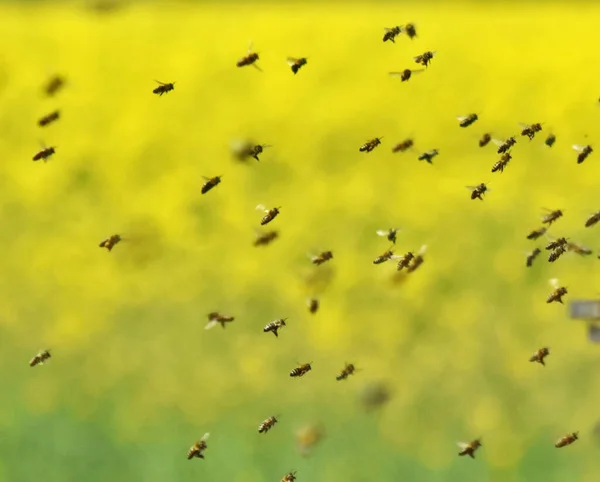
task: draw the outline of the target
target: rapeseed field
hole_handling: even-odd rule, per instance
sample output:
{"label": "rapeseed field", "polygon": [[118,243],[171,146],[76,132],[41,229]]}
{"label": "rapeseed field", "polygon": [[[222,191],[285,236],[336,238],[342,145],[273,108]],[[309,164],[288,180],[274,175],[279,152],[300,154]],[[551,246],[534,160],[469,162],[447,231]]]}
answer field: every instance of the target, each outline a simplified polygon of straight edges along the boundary
{"label": "rapeseed field", "polygon": [[[600,8],[590,3],[362,3],[282,4],[202,3],[136,4],[102,16],[82,7],[50,2],[0,6],[0,109],[2,169],[0,207],[0,355],[3,386],[0,398],[0,481],[205,481],[270,482],[295,469],[299,481],[384,480],[525,482],[598,481],[598,346],[588,341],[586,324],[568,319],[567,306],[545,303],[554,276],[570,289],[565,301],[598,296],[598,259],[568,254],[551,265],[544,254],[526,269],[525,253],[546,243],[525,240],[528,231],[539,227],[543,207],[565,211],[550,231],[598,250],[598,228],[584,228],[586,216],[600,208],[597,186],[600,162],[595,152],[580,166],[571,144],[597,144],[600,134],[598,23]],[[375,266],[371,261],[390,246],[375,230],[401,226],[395,250],[399,254],[428,245],[424,264],[411,275],[397,279],[393,262]],[[489,172],[499,157],[493,146],[477,147],[484,131],[500,138],[518,135],[511,162],[503,174]],[[262,214],[254,208],[259,203],[282,210],[271,225],[281,237],[265,248],[252,246]],[[295,448],[294,431],[310,421],[324,424],[325,438],[304,459]],[[390,402],[368,413],[357,402],[362,389],[379,380],[391,389]],[[229,144],[238,138],[268,145],[258,162],[233,160]],[[437,53],[427,70],[404,83],[387,72],[417,67],[412,58],[428,49]],[[413,21],[418,37],[382,43],[383,28]],[[207,431],[211,433],[205,460],[185,461],[186,450]],[[456,440],[483,440],[475,460],[457,457]],[[203,330],[211,310],[236,316],[226,329]],[[65,89],[49,99],[41,89],[53,73],[66,77]],[[234,67],[252,42],[261,70]],[[466,185],[491,182],[484,202],[470,200]],[[315,269],[306,253],[331,249],[335,259]],[[54,354],[44,367],[28,368],[26,361],[44,347]],[[545,122],[533,141],[519,136],[519,123]],[[42,142],[57,148],[48,163],[30,161]],[[99,241],[117,232],[125,238],[111,253],[98,248]],[[552,348],[545,367],[526,361],[542,345]],[[581,440],[557,452],[556,438],[577,430]],[[277,414],[280,422],[265,436],[255,432],[260,421]],[[35,122],[56,108],[62,112],[59,121],[41,130]],[[300,380],[288,377],[291,368],[311,360],[313,370]],[[289,318],[277,338],[261,330],[271,320]],[[156,80],[175,83],[175,90],[161,97],[152,94]],[[392,154],[392,146],[410,136],[416,141],[413,151]],[[308,64],[293,76],[285,57],[308,57]],[[347,361],[361,370],[344,382],[334,380]],[[201,196],[204,177],[223,175],[221,185]],[[369,154],[358,152],[364,141],[383,136],[382,144]],[[455,117],[474,112],[480,119],[462,130]],[[305,307],[307,297],[319,296],[321,309],[312,316]],[[439,149],[432,165],[416,160],[420,152]],[[550,131],[558,137],[551,150],[542,141]]]}

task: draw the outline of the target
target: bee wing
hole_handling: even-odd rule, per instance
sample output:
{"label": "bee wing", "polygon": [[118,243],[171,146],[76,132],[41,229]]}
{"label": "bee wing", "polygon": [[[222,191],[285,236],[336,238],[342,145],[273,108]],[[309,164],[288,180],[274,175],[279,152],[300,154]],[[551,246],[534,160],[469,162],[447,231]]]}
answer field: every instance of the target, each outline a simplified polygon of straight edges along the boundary
{"label": "bee wing", "polygon": [[585,146],[583,146],[576,144],[574,144],[573,143],[572,148],[579,152],[583,151]]}
{"label": "bee wing", "polygon": [[252,51],[253,41],[250,41],[249,43],[248,50],[248,54],[252,53]]}
{"label": "bee wing", "polygon": [[205,176],[201,176],[204,180],[209,181],[212,179],[210,178]]}
{"label": "bee wing", "polygon": [[209,438],[210,434],[211,433],[205,433],[201,439],[201,441],[205,441]]}
{"label": "bee wing", "polygon": [[259,203],[256,207],[256,210],[263,211],[267,212],[268,210],[264,205],[260,204]]}
{"label": "bee wing", "polygon": [[470,444],[469,443],[457,441],[457,445],[462,449],[468,448]]}
{"label": "bee wing", "polygon": [[402,77],[403,73],[404,72],[389,72],[389,75],[393,77]]}
{"label": "bee wing", "polygon": [[286,61],[290,67],[294,65],[298,60],[298,59],[290,57],[287,57]]}
{"label": "bee wing", "polygon": [[492,142],[498,146],[504,145],[505,141],[495,138],[492,138]]}
{"label": "bee wing", "polygon": [[462,122],[468,119],[468,116],[458,116],[456,117],[459,122]]}
{"label": "bee wing", "polygon": [[423,245],[422,247],[421,245],[420,251],[419,249],[418,255],[424,255],[427,250],[427,245]]}
{"label": "bee wing", "polygon": [[468,189],[472,191],[478,188],[478,186],[464,186]]}
{"label": "bee wing", "polygon": [[255,63],[250,64],[255,68],[261,72],[263,72],[261,68]]}
{"label": "bee wing", "polygon": [[389,32],[388,33],[392,31],[392,29],[388,28],[384,28],[385,32]]}
{"label": "bee wing", "polygon": [[383,236],[388,236],[389,232],[388,230],[377,230],[376,233],[379,236],[385,237]]}
{"label": "bee wing", "polygon": [[157,80],[154,81],[161,85],[166,85],[166,84]]}
{"label": "bee wing", "polygon": [[424,72],[427,69],[418,69],[412,70],[411,68],[411,74],[416,74]]}
{"label": "bee wing", "polygon": [[206,324],[205,329],[208,330],[212,328],[218,324],[218,321],[216,320],[212,320]]}
{"label": "bee wing", "polygon": [[550,285],[554,288],[557,289],[559,286],[559,280],[557,278],[553,278],[549,280]]}
{"label": "bee wing", "polygon": [[529,128],[531,126],[528,124],[519,122],[518,125],[523,129]]}

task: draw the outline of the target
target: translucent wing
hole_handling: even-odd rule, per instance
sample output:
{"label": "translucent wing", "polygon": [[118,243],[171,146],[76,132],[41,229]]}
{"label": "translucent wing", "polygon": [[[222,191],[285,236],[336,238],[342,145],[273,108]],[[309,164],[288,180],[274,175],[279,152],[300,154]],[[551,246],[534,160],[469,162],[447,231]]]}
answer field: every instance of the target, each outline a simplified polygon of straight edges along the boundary
{"label": "translucent wing", "polygon": [[207,181],[210,181],[211,179],[211,178],[204,176],[202,176],[203,179]]}
{"label": "translucent wing", "polygon": [[461,122],[462,122],[468,119],[468,117],[466,116],[459,116],[455,117]]}
{"label": "translucent wing", "polygon": [[427,250],[427,245],[423,245],[420,249],[418,253],[418,255],[424,255]]}
{"label": "translucent wing", "polygon": [[468,447],[469,447],[469,443],[457,441],[458,442],[456,442],[459,447],[464,450],[465,449]]}
{"label": "translucent wing", "polygon": [[157,80],[154,81],[161,85],[166,85],[166,84]]}
{"label": "translucent wing", "polygon": [[379,236],[385,237],[383,236],[388,236],[389,232],[388,230],[377,230],[376,233]]}
{"label": "translucent wing", "polygon": [[575,149],[575,150],[580,152],[584,150],[585,146],[577,145],[579,144],[576,144],[572,145],[572,148]]}
{"label": "translucent wing", "polygon": [[553,278],[549,280],[550,285],[554,288],[557,289],[559,286],[559,280],[557,278]]}
{"label": "translucent wing", "polygon": [[286,60],[286,61],[290,67],[294,65],[295,65],[298,60],[298,59],[290,57],[289,56]]}
{"label": "translucent wing", "polygon": [[478,188],[478,186],[464,186],[471,191],[472,191]]}
{"label": "translucent wing", "polygon": [[210,434],[211,433],[205,433],[201,439],[202,441],[206,441],[209,438]]}
{"label": "translucent wing", "polygon": [[392,29],[388,28],[384,28],[385,32],[388,33],[392,31]]}
{"label": "translucent wing", "polygon": [[255,63],[250,64],[255,68],[261,72],[262,72],[262,69]]}
{"label": "translucent wing", "polygon": [[416,74],[421,73],[425,71],[425,69],[418,69],[414,70],[411,70],[412,75],[413,74]]}
{"label": "translucent wing", "polygon": [[403,72],[389,72],[389,75],[395,77],[401,77],[403,76]]}
{"label": "translucent wing", "polygon": [[263,204],[259,204],[256,206],[256,210],[263,211],[267,212],[268,211]]}
{"label": "translucent wing", "polygon": [[252,51],[253,41],[250,41],[249,44],[248,48],[248,52],[249,54],[253,52]]}
{"label": "translucent wing", "polygon": [[208,323],[207,324],[205,327],[206,330],[208,330],[212,328],[218,324],[218,322],[217,320],[213,320]]}
{"label": "translucent wing", "polygon": [[505,141],[495,138],[492,138],[492,142],[498,146],[504,145]]}

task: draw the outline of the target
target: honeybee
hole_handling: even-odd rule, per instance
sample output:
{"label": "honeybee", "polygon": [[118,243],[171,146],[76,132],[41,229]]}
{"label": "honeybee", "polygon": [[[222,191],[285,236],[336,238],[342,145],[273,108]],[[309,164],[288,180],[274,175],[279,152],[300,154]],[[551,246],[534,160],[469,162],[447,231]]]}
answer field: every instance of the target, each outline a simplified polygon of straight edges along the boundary
{"label": "honeybee", "polygon": [[536,240],[542,236],[547,232],[547,228],[546,227],[542,227],[540,228],[532,231],[527,235],[527,239],[532,240]]}
{"label": "honeybee", "polygon": [[550,133],[545,140],[545,145],[549,147],[552,147],[556,141],[556,136],[552,133]]}
{"label": "honeybee", "polygon": [[273,241],[279,236],[278,231],[270,231],[262,233],[257,231],[257,235],[254,242],[254,246],[265,246],[269,244]]}
{"label": "honeybee", "polygon": [[405,268],[408,268],[411,262],[414,258],[414,254],[411,252],[407,252],[407,253],[400,257],[399,256],[399,261],[397,265],[397,270],[400,271]]}
{"label": "honeybee", "polygon": [[593,253],[591,249],[587,247],[574,242],[568,242],[566,246],[568,251],[572,251],[582,256],[590,255]]}
{"label": "honeybee", "polygon": [[545,249],[548,250],[554,250],[567,245],[568,243],[567,239],[563,237],[555,239],[554,239],[550,237],[550,242],[546,245]]}
{"label": "honeybee", "polygon": [[389,75],[395,77],[400,77],[402,82],[408,81],[412,76],[413,74],[417,74],[421,73],[425,71],[425,69],[417,69],[413,70],[409,69],[404,69],[403,71],[399,72],[389,72]]}
{"label": "honeybee", "polygon": [[412,23],[407,23],[407,24],[403,26],[403,30],[408,36],[411,40],[417,36],[416,30],[416,26]]}
{"label": "honeybee", "polygon": [[307,305],[308,309],[311,314],[315,314],[318,311],[320,304],[319,300],[315,298],[311,298],[307,300]]}
{"label": "honeybee", "polygon": [[542,129],[542,124],[540,123],[533,123],[535,124],[528,125],[524,124],[520,124],[520,125],[522,129],[521,134],[522,136],[526,136],[531,140],[533,139],[536,133],[541,131]]}
{"label": "honeybee", "polygon": [[287,318],[283,318],[285,319],[278,319],[268,323],[263,329],[264,333],[271,332],[277,337],[278,337],[278,330],[283,327],[286,326],[286,322]]}
{"label": "honeybee", "polygon": [[545,208],[544,209],[549,213],[542,216],[542,223],[544,224],[548,224],[548,227],[549,226],[558,219],[563,216],[563,214],[562,210],[558,209],[559,210],[552,210]]}
{"label": "honeybee", "polygon": [[480,139],[478,143],[479,143],[479,147],[484,147],[489,144],[489,143],[492,139],[492,137],[490,133],[484,133]]}
{"label": "honeybee", "polygon": [[429,151],[419,155],[418,160],[420,161],[424,160],[429,163],[432,164],[432,159],[440,153],[437,149],[433,149]]}
{"label": "honeybee", "polygon": [[37,161],[42,160],[45,162],[53,155],[55,154],[55,148],[57,147],[53,146],[55,147],[44,147],[37,153],[33,156],[33,161]]}
{"label": "honeybee", "polygon": [[269,431],[278,421],[278,420],[275,416],[271,416],[259,424],[258,428],[258,432],[261,433],[265,433]]}
{"label": "honeybee", "polygon": [[526,261],[526,265],[527,267],[531,267],[534,261],[541,253],[541,249],[537,248],[534,249],[534,250],[527,255]]}
{"label": "honeybee", "polygon": [[303,376],[311,370],[311,366],[312,362],[307,363],[303,364],[298,364],[298,367],[294,368],[290,373],[290,377],[301,377]]}
{"label": "honeybee", "polygon": [[301,67],[307,64],[307,58],[296,58],[288,57],[287,60],[288,65],[290,66],[293,73],[296,74]]}
{"label": "honeybee", "polygon": [[499,172],[497,171],[503,172],[504,168],[505,168],[512,158],[512,156],[510,152],[506,152],[501,156],[500,160],[495,163],[492,168],[491,172]]}
{"label": "honeybee", "polygon": [[388,239],[387,240],[395,244],[396,243],[397,235],[398,231],[400,231],[400,228],[390,228],[387,230],[377,230],[376,233],[379,236],[384,236]]}
{"label": "honeybee", "polygon": [[383,136],[379,138],[375,138],[368,141],[359,148],[360,153],[361,152],[366,152],[368,153],[374,150],[377,146],[381,144],[381,140]]}
{"label": "honeybee", "polygon": [[370,381],[358,394],[358,401],[367,412],[381,407],[391,399],[393,393],[391,387],[386,382],[380,381]]}
{"label": "honeybee", "polygon": [[311,256],[311,262],[316,265],[320,265],[333,258],[333,255],[331,251],[325,251],[315,256]]}
{"label": "honeybee", "polygon": [[458,116],[457,118],[459,121],[459,125],[464,128],[469,126],[476,122],[478,119],[478,115],[474,113],[472,113],[465,116]]}
{"label": "honeybee", "polygon": [[260,204],[255,208],[258,210],[266,212],[262,219],[260,224],[265,225],[269,223],[278,215],[280,211],[279,211],[281,207],[275,207],[270,209],[266,209],[264,205]]}
{"label": "honeybee", "polygon": [[417,254],[409,264],[407,267],[407,273],[411,273],[415,271],[423,264],[424,260],[424,255],[427,249],[427,245],[423,245]]}
{"label": "honeybee", "polygon": [[249,148],[247,152],[247,155],[254,158],[255,159],[260,162],[260,160],[258,156],[262,153],[264,149],[268,147],[273,147],[270,145],[265,144],[262,144],[258,145],[254,145]]}
{"label": "honeybee", "polygon": [[296,479],[296,475],[295,477],[296,471],[293,472],[290,472],[284,476],[281,480],[281,482],[294,482]]}
{"label": "honeybee", "polygon": [[46,350],[41,351],[38,353],[30,360],[29,365],[30,367],[34,367],[38,365],[44,365],[44,362],[51,358],[50,350],[46,348]]}
{"label": "honeybee", "polygon": [[250,42],[248,49],[247,55],[237,61],[236,66],[239,67],[247,66],[251,65],[257,69],[257,70],[261,71],[260,67],[255,63],[259,58],[258,53],[252,52],[252,42]]}
{"label": "honeybee", "polygon": [[506,152],[513,147],[516,143],[517,142],[515,137],[509,137],[509,138],[505,140],[501,140],[493,138],[492,140],[498,147],[497,152],[498,154],[502,154]]}
{"label": "honeybee", "polygon": [[220,323],[223,329],[226,323],[234,321],[235,318],[232,316],[223,315],[217,312],[212,312],[208,314],[208,319],[209,321],[205,327],[206,330],[210,329]]}
{"label": "honeybee", "polygon": [[578,440],[578,432],[574,432],[569,434],[568,434],[561,438],[555,443],[555,447],[557,448],[561,448],[571,444],[577,440]]}
{"label": "honeybee", "polygon": [[466,186],[471,192],[471,200],[473,200],[478,199],[483,201],[483,197],[482,197],[486,192],[490,190],[485,183],[480,183],[479,185],[475,186]]}
{"label": "honeybee", "polygon": [[579,164],[585,161],[585,160],[593,151],[591,145],[582,146],[576,144],[572,146],[577,152],[578,150],[577,163]]}
{"label": "honeybee", "polygon": [[398,258],[399,257],[394,255],[392,250],[390,248],[389,250],[385,251],[382,255],[378,256],[374,259],[373,264],[381,264],[392,259]]}
{"label": "honeybee", "polygon": [[462,456],[468,455],[472,458],[475,458],[475,454],[476,450],[482,446],[481,439],[477,439],[469,443],[461,442],[456,442],[461,449],[461,451],[457,455]]}
{"label": "honeybee", "polygon": [[319,424],[310,424],[299,429],[296,433],[296,441],[299,452],[304,456],[308,456],[312,448],[323,438],[325,433],[323,427]]}
{"label": "honeybee", "polygon": [[210,434],[206,433],[203,437],[190,448],[187,454],[187,459],[190,460],[195,457],[203,459],[205,458],[203,453],[207,448],[206,440],[209,438]]}
{"label": "honeybee", "polygon": [[436,53],[435,51],[427,51],[415,57],[414,58],[415,62],[422,65],[426,67],[428,67],[428,65],[431,61]]}
{"label": "honeybee", "polygon": [[42,127],[46,126],[55,121],[59,119],[60,113],[58,110],[55,111],[39,119],[38,124],[41,128]]}
{"label": "honeybee", "polygon": [[356,370],[354,365],[352,364],[345,363],[345,367],[344,368],[341,372],[336,378],[337,381],[339,381],[347,379],[350,375],[354,374]]}
{"label": "honeybee", "polygon": [[600,211],[598,211],[594,213],[586,220],[585,225],[585,227],[589,227],[593,226],[599,222],[600,220]]}
{"label": "honeybee", "polygon": [[530,362],[535,362],[539,363],[544,366],[545,366],[545,360],[544,362],[545,357],[549,355],[549,348],[545,347],[538,349],[529,359]]}
{"label": "honeybee", "polygon": [[546,245],[546,249],[551,251],[548,257],[548,262],[554,262],[562,255],[567,251],[567,247],[568,243],[567,239],[563,237],[552,241]]}
{"label": "honeybee", "polygon": [[384,28],[385,32],[383,39],[383,42],[390,41],[395,44],[395,37],[401,33],[401,27],[399,26],[394,26],[396,27],[388,28]]}
{"label": "honeybee", "polygon": [[217,176],[210,178],[203,176],[202,176],[205,181],[206,182],[202,185],[201,192],[203,195],[218,185],[221,181],[222,174],[221,176]]}
{"label": "honeybee", "polygon": [[159,85],[159,86],[154,89],[153,88],[153,93],[158,95],[161,96],[164,94],[168,93],[170,91],[174,90],[174,83],[176,82],[169,83],[165,83],[155,80]]}
{"label": "honeybee", "polygon": [[122,239],[120,235],[116,234],[112,235],[108,238],[104,239],[99,245],[99,247],[104,248],[105,248],[110,252],[116,244],[118,244]]}
{"label": "honeybee", "polygon": [[55,95],[65,84],[65,80],[61,77],[57,75],[50,79],[44,88],[45,93],[49,96]]}
{"label": "honeybee", "polygon": [[395,153],[400,152],[404,152],[409,149],[414,145],[414,143],[412,139],[409,138],[397,144],[392,148],[392,152]]}
{"label": "honeybee", "polygon": [[546,302],[548,303],[557,302],[564,304],[561,298],[568,293],[567,288],[559,285],[559,280],[555,278],[549,280],[549,282],[554,289],[554,291],[548,295]]}

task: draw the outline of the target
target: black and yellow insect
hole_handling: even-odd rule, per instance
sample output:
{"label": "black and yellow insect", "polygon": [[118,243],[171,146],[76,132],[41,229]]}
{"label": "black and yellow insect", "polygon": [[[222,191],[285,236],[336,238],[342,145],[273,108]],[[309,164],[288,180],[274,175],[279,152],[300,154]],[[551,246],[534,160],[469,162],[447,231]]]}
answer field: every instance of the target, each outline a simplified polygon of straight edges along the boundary
{"label": "black and yellow insect", "polygon": [[174,86],[175,82],[168,83],[164,83],[156,80],[155,81],[160,85],[154,89],[153,88],[153,93],[162,96],[162,95],[174,90]]}
{"label": "black and yellow insect", "polygon": [[312,366],[312,362],[307,363],[303,364],[298,364],[298,367],[292,369],[290,373],[290,377],[302,377],[312,369],[311,364]]}
{"label": "black and yellow insect", "polygon": [[219,184],[221,183],[221,179],[222,175],[220,176],[216,176],[211,178],[204,176],[202,176],[205,181],[201,188],[201,193],[204,194],[208,192]]}

